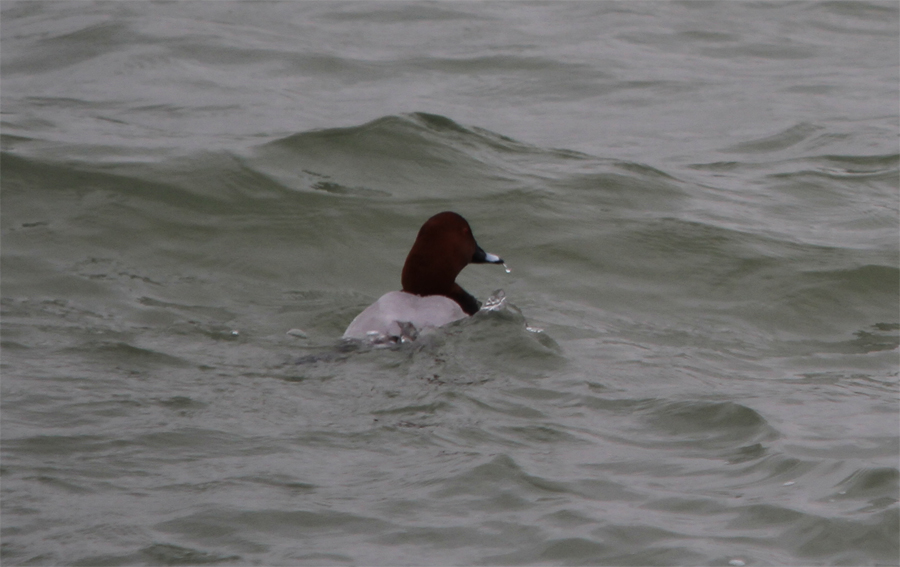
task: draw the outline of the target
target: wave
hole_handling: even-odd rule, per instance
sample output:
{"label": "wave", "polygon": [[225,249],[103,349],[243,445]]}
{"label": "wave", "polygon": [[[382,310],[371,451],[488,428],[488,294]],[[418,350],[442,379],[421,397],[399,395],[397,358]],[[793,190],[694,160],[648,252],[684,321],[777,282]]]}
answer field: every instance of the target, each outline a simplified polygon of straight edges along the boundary
{"label": "wave", "polygon": [[[465,126],[439,114],[415,113],[380,118],[358,126],[303,132],[258,145],[244,155],[227,152],[205,152],[153,164],[61,163],[4,150],[0,156],[3,173],[4,227],[15,234],[50,234],[104,227],[103,247],[164,248],[181,261],[194,253],[192,247],[216,234],[266,235],[265,247],[275,263],[301,246],[308,266],[327,266],[335,260],[321,250],[343,250],[352,265],[357,255],[345,245],[380,234],[389,249],[368,251],[369,261],[396,262],[394,249],[408,246],[402,234],[386,234],[384,228],[401,222],[414,230],[429,213],[462,205],[468,217],[484,227],[495,222],[518,234],[506,246],[526,264],[542,268],[525,274],[537,286],[542,280],[588,305],[625,295],[644,305],[646,298],[636,288],[667,299],[666,304],[705,305],[753,320],[771,316],[790,327],[810,328],[832,318],[850,322],[848,335],[872,325],[895,323],[898,281],[896,245],[871,249],[872,233],[897,220],[886,211],[866,218],[853,217],[857,209],[842,207],[841,230],[859,232],[858,239],[825,246],[796,232],[803,209],[787,209],[783,222],[765,208],[788,193],[717,190],[649,165],[530,145],[481,128]],[[743,163],[696,165],[696,170],[714,174],[754,166],[764,178],[772,179],[777,161],[794,176],[820,176],[819,184],[800,187],[794,178],[791,197],[804,207],[833,193],[838,206],[855,195],[833,184],[850,180],[887,188],[898,171],[898,155],[846,156],[827,154],[773,160],[768,165]],[[110,280],[142,278],[150,286],[172,281],[97,255],[111,269]],[[788,148],[816,136],[820,129],[803,125],[787,130],[765,145]],[[224,271],[232,270],[231,250],[219,249],[202,261]],[[264,270],[252,257],[238,257],[238,264]],[[587,284],[591,274],[603,278],[601,286]],[[347,277],[368,277],[351,269]]]}
{"label": "wave", "polygon": [[[651,180],[651,187],[660,185],[661,180],[677,181],[666,174],[647,165],[598,158],[574,151],[536,147],[478,127],[465,127],[444,116],[419,112],[405,115],[386,116],[358,126],[303,132],[259,145],[246,155],[224,152],[202,152],[153,164],[129,163],[110,164],[85,161],[56,162],[11,151],[3,151],[4,169],[14,175],[41,175],[45,177],[69,177],[69,184],[99,186],[104,189],[128,184],[128,191],[165,198],[166,185],[192,195],[221,201],[283,196],[287,191],[377,198],[393,196],[428,197],[451,188],[456,197],[475,196],[537,185],[537,181],[553,181],[572,169],[593,171],[574,184],[599,188],[605,179],[593,177],[599,168],[608,171],[607,186],[630,178]],[[15,147],[11,137],[4,136],[5,147]]]}

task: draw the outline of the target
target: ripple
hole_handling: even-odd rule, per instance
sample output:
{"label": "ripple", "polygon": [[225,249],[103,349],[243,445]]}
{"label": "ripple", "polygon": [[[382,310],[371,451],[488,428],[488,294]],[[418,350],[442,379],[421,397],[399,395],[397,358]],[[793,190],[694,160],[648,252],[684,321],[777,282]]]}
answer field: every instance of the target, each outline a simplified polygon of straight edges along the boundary
{"label": "ripple", "polygon": [[701,402],[670,402],[654,403],[642,412],[644,421],[651,429],[653,435],[676,447],[702,448],[707,450],[733,448],[738,444],[748,445],[761,440],[770,441],[777,438],[778,434],[758,412],[746,406],[732,402]]}

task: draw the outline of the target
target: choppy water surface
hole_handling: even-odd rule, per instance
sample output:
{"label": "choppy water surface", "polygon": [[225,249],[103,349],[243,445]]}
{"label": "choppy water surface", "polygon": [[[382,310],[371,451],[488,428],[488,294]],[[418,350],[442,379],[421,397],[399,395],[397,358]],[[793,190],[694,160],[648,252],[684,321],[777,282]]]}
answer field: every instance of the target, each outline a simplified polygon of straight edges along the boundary
{"label": "choppy water surface", "polygon": [[[900,16],[896,2],[236,3],[4,2],[2,6],[2,560],[4,565],[344,564],[869,565],[898,564],[898,289],[898,135]],[[482,300],[503,289],[506,304],[397,349],[346,349],[338,342],[343,329],[365,305],[399,284],[400,268],[420,224],[433,213],[450,209],[467,216],[481,245],[512,267],[469,266],[459,282]]]}

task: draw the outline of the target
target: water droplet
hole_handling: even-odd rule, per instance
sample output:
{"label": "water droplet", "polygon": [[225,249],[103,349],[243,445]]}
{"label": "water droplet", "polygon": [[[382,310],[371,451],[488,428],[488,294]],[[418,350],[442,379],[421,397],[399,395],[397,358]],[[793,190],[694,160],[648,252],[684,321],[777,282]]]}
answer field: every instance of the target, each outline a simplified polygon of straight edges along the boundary
{"label": "water droplet", "polygon": [[230,334],[232,335],[230,336],[237,336],[239,335],[239,331],[237,330],[232,330]]}
{"label": "water droplet", "polygon": [[783,484],[783,486],[790,486],[795,484],[795,481],[788,481]]}
{"label": "water droplet", "polygon": [[502,264],[507,274],[511,273],[511,269],[505,264],[507,263],[504,263]]}
{"label": "water droplet", "polygon": [[733,559],[728,562],[729,564],[737,567],[741,567],[745,565],[745,561],[744,561],[740,559]]}

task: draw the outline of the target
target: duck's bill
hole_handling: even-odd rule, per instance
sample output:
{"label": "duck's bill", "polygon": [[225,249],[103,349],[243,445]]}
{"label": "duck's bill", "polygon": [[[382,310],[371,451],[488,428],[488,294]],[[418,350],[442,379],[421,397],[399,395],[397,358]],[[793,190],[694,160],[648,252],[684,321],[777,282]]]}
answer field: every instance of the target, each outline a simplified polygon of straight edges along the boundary
{"label": "duck's bill", "polygon": [[503,259],[493,254],[487,253],[482,249],[478,247],[471,261],[473,263],[486,263],[503,264]]}

